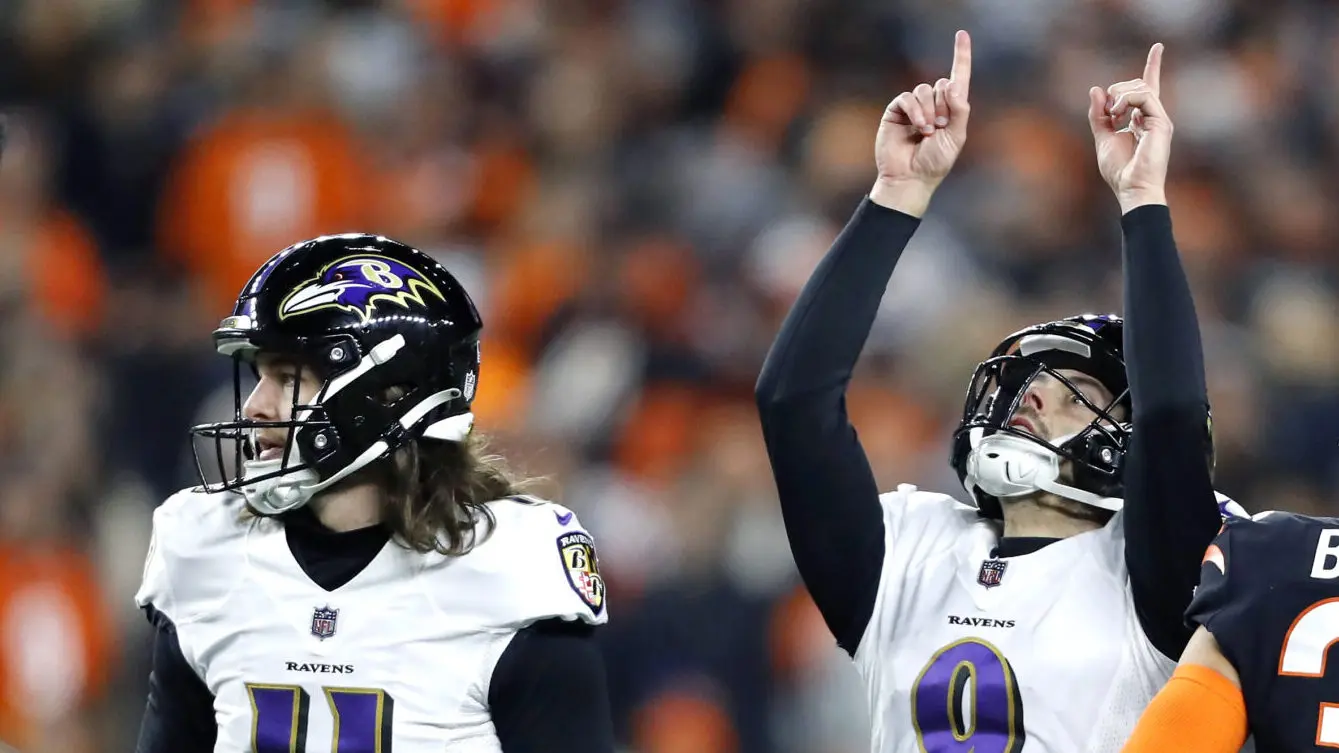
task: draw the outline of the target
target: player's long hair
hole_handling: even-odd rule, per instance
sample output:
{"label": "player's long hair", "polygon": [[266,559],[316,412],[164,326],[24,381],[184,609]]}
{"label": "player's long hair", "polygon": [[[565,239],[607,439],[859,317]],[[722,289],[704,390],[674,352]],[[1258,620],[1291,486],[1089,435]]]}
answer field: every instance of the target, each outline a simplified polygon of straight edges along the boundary
{"label": "player's long hair", "polygon": [[489,534],[496,522],[486,503],[523,493],[535,483],[535,479],[524,479],[512,471],[502,456],[489,453],[487,438],[472,432],[463,442],[453,442],[419,439],[402,448],[371,469],[374,479],[383,490],[383,522],[402,545],[419,552],[435,551],[450,556],[466,554]]}
{"label": "player's long hair", "polygon": [[[327,489],[328,493],[360,484],[372,483],[382,491],[382,523],[399,544],[419,553],[436,552],[449,556],[463,556],[488,537],[497,522],[486,503],[526,493],[540,483],[543,479],[525,477],[512,470],[503,456],[489,452],[487,437],[473,430],[462,442],[448,442],[420,437]],[[391,401],[405,394],[405,388],[394,387],[385,392],[384,400]],[[242,517],[266,517],[247,505]],[[318,369],[318,378],[325,378]]]}

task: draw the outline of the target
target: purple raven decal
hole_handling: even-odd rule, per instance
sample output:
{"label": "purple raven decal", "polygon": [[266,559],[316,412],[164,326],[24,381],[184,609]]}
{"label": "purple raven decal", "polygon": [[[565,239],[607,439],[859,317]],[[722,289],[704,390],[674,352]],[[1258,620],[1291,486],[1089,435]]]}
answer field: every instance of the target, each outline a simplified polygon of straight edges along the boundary
{"label": "purple raven decal", "polygon": [[326,266],[317,277],[303,282],[282,301],[279,308],[280,320],[323,309],[336,308],[358,315],[364,323],[368,321],[379,304],[390,304],[407,309],[426,306],[425,293],[444,300],[443,294],[423,274],[399,261],[375,253],[342,258]]}

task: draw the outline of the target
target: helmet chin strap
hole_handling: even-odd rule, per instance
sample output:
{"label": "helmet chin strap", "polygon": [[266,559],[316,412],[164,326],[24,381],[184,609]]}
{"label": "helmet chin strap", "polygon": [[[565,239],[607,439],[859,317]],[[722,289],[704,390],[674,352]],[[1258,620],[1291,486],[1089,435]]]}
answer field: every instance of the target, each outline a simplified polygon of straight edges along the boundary
{"label": "helmet chin strap", "polygon": [[[1105,497],[1059,482],[1061,458],[1038,443],[1004,432],[981,437],[984,430],[979,428],[972,431],[972,450],[968,457],[964,485],[972,499],[974,488],[1001,499],[1028,495],[1043,491],[1090,506],[1114,512],[1123,508],[1123,499]],[[1053,443],[1058,446],[1072,439],[1074,434],[1055,439]]]}
{"label": "helmet chin strap", "polygon": [[[379,440],[370,446],[352,462],[322,481],[314,469],[303,467],[269,478],[265,478],[243,486],[240,491],[253,509],[264,515],[276,515],[296,509],[306,504],[317,494],[385,455],[391,447],[383,440]],[[406,431],[413,426],[433,409],[462,395],[459,389],[451,388],[426,397],[403,415],[398,421]],[[245,465],[246,476],[258,477],[280,470],[283,458],[261,461],[248,461]],[[467,419],[456,416],[434,424],[429,428],[440,427],[450,421],[451,425],[444,431],[439,429],[438,434],[463,432],[468,433],[468,426],[472,421],[472,414],[463,414]]]}
{"label": "helmet chin strap", "polygon": [[[315,495],[381,457],[389,446],[383,441],[377,441],[350,464],[327,479],[321,480],[314,469],[304,467],[243,486],[240,490],[249,505],[262,515],[276,515],[296,509],[308,503]],[[248,475],[261,476],[279,470],[282,458],[249,463],[245,466]]]}

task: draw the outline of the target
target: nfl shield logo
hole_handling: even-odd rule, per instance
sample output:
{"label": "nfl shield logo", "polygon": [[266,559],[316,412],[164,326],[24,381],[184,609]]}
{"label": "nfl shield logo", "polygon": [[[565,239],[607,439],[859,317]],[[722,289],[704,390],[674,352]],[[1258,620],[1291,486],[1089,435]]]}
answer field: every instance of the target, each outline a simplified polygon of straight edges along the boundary
{"label": "nfl shield logo", "polygon": [[335,634],[338,611],[327,607],[315,608],[311,624],[311,634],[323,641]]}
{"label": "nfl shield logo", "polygon": [[1008,564],[1005,560],[992,559],[983,561],[978,576],[978,583],[988,589],[1000,585],[1002,581],[1003,576]]}

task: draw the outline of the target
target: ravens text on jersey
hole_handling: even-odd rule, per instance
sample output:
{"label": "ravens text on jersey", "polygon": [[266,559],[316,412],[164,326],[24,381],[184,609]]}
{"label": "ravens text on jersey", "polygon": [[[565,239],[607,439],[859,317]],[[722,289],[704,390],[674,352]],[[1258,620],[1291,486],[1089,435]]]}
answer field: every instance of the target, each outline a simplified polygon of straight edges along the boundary
{"label": "ravens text on jersey", "polygon": [[1320,518],[1270,511],[1248,519],[1229,519],[1205,555],[1200,585],[1188,611],[1188,620],[1210,630],[1224,655],[1238,671],[1252,735],[1259,753],[1278,753],[1323,747],[1339,747],[1339,669],[1327,664],[1330,649],[1339,639],[1339,518]]}

